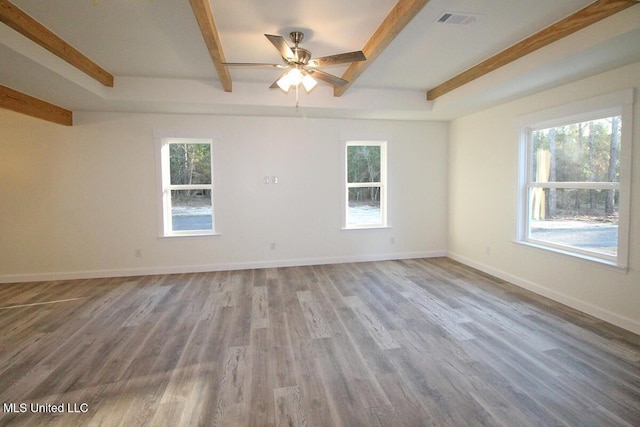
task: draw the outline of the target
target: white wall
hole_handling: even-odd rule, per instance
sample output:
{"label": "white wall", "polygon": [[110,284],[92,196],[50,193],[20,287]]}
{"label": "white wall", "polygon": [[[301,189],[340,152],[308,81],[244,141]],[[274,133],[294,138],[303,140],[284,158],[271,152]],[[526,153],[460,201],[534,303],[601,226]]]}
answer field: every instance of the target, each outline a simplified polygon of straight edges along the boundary
{"label": "white wall", "polygon": [[[447,124],[443,122],[376,121],[189,115],[75,113],[73,128],[59,126],[0,109],[0,281],[14,281],[203,270],[426,256],[446,253],[447,177]],[[158,238],[158,193],[154,132],[176,130],[210,136],[217,140],[214,151],[218,236],[187,238]],[[341,231],[342,196],[341,141],[347,139],[389,140],[389,229]],[[263,175],[278,175],[279,185],[263,185]],[[141,251],[142,257],[135,257],[136,248]],[[276,250],[269,249],[276,242]]]}
{"label": "white wall", "polygon": [[[452,257],[625,328],[640,333],[640,196],[640,109],[638,102],[640,83],[640,62],[625,67],[530,96],[453,121],[450,126],[449,175],[449,250]],[[633,136],[634,142],[632,181],[629,268],[627,272],[513,243],[516,233],[519,131],[513,122],[516,116],[624,89],[636,87]]]}

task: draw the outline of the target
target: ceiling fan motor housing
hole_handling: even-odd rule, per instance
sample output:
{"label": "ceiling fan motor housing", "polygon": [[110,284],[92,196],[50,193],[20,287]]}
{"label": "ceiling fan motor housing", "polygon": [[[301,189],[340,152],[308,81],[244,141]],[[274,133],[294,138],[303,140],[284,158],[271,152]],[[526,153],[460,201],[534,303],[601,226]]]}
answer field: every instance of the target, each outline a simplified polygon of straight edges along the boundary
{"label": "ceiling fan motor housing", "polygon": [[311,53],[307,50],[296,46],[296,47],[292,48],[291,50],[293,51],[294,57],[291,62],[301,65],[307,65],[308,62],[311,57]]}

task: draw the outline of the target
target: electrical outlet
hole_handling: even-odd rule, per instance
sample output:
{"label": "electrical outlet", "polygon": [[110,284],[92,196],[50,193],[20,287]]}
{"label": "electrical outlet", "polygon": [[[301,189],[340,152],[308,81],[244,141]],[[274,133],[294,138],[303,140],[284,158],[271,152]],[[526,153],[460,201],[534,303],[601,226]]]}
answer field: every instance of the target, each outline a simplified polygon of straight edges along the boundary
{"label": "electrical outlet", "polygon": [[136,249],[135,252],[135,256],[136,258],[140,258],[142,257],[142,253],[141,249]]}
{"label": "electrical outlet", "polygon": [[270,249],[273,251],[276,250],[276,243],[274,242],[273,241],[270,245]]}
{"label": "electrical outlet", "polygon": [[264,184],[269,184],[270,182],[270,177],[268,176],[264,176],[263,179]]}

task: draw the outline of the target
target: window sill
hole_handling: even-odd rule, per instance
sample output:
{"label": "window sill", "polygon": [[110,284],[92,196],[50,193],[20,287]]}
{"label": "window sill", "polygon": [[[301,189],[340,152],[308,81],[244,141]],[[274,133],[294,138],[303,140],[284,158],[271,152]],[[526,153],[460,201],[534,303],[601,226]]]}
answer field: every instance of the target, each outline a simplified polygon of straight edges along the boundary
{"label": "window sill", "polygon": [[565,249],[544,244],[533,241],[521,240],[514,240],[514,243],[529,247],[563,255],[571,257],[580,261],[592,264],[596,264],[620,273],[626,274],[628,270],[627,266],[618,265],[616,261],[572,251],[569,249]]}
{"label": "window sill", "polygon": [[197,237],[202,237],[221,236],[221,233],[213,232],[208,232],[206,233],[194,233],[176,234],[160,235],[159,238],[169,238],[169,239],[173,238],[190,237],[188,238]]}
{"label": "window sill", "polygon": [[393,227],[386,225],[364,225],[362,226],[354,226],[342,227],[341,230],[345,231],[360,230],[381,229],[389,229]]}

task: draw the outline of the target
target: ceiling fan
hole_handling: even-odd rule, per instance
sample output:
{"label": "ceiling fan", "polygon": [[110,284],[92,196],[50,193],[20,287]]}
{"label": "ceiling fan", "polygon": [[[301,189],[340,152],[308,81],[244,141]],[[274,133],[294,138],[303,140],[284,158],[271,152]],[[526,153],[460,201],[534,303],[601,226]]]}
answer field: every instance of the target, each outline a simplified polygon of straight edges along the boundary
{"label": "ceiling fan", "polygon": [[349,52],[316,58],[312,58],[311,52],[298,46],[305,36],[301,31],[294,31],[289,34],[294,46],[290,47],[282,36],[265,34],[267,38],[279,52],[285,64],[253,63],[223,63],[223,65],[231,67],[270,67],[287,69],[269,88],[275,88],[279,87],[286,92],[293,86],[297,88],[301,83],[307,92],[311,91],[317,83],[315,79],[325,82],[332,86],[337,87],[345,85],[348,81],[318,69],[319,67],[367,60],[364,53],[360,51]]}

